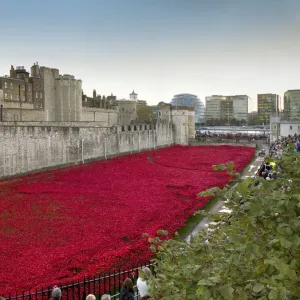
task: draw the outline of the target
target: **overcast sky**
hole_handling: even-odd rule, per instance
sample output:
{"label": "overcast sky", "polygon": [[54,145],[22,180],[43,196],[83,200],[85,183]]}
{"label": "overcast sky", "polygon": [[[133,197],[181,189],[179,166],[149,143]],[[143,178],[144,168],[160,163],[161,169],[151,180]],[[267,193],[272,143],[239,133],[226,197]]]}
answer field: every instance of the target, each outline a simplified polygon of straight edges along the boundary
{"label": "overcast sky", "polygon": [[57,68],[63,73],[71,74],[83,80],[83,91],[91,96],[94,87],[100,95],[114,93],[119,98],[125,98],[134,89],[138,94],[140,99],[146,100],[150,105],[162,101],[169,102],[174,94],[183,93],[197,94],[203,102],[206,96],[214,94],[230,95],[237,94],[248,94],[256,103],[257,93],[277,93],[282,97],[286,89],[300,89],[300,0],[123,0],[54,0],[48,1],[34,0],[16,1],[1,1],[0,34],[0,75],[9,74],[10,65],[24,65],[27,69],[37,60],[40,65]]}

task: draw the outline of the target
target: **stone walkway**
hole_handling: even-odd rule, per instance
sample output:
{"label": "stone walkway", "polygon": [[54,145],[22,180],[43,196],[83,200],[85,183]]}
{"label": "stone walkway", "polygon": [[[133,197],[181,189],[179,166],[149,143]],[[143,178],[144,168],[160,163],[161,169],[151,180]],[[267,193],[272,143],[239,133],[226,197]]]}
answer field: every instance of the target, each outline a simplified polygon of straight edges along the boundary
{"label": "stone walkway", "polygon": [[[259,157],[256,153],[256,157],[255,159],[242,173],[242,179],[246,179],[246,178],[255,176],[256,173],[259,167],[262,163],[264,161],[264,157]],[[201,230],[208,227],[209,221],[207,217],[204,217],[197,225],[193,230],[184,240],[189,243],[191,236],[196,236],[200,230]],[[209,213],[213,213],[212,214],[220,212],[221,213],[227,212],[230,213],[230,210],[225,206],[223,201],[217,201],[213,207],[209,210]],[[263,145],[263,149],[268,149],[268,145]]]}

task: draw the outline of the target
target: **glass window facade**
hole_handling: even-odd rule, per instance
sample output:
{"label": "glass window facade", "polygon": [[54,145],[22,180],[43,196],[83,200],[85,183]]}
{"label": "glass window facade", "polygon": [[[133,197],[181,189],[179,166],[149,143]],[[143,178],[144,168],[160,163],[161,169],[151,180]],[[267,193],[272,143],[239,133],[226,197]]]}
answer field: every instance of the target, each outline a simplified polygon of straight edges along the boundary
{"label": "glass window facade", "polygon": [[292,119],[299,120],[300,118],[300,90],[290,90],[284,93],[284,116],[288,119]]}
{"label": "glass window facade", "polygon": [[205,115],[205,107],[202,101],[195,95],[184,93],[186,94],[179,94],[174,96],[171,102],[172,107],[173,106],[181,106],[194,107],[195,109],[195,123],[199,123],[203,122]]}

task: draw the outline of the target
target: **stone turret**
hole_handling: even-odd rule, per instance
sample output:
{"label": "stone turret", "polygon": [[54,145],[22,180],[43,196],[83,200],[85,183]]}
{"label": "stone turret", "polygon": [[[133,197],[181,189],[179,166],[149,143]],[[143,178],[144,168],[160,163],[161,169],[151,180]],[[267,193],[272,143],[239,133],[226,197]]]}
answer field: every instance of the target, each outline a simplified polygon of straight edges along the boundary
{"label": "stone turret", "polygon": [[134,90],[133,91],[129,96],[129,100],[131,100],[136,101],[138,98],[138,94],[135,93]]}
{"label": "stone turret", "polygon": [[40,69],[37,61],[31,68],[31,76],[34,77],[40,77]]}
{"label": "stone turret", "polygon": [[10,73],[10,77],[13,78],[15,77],[15,70],[12,64],[11,66]]}

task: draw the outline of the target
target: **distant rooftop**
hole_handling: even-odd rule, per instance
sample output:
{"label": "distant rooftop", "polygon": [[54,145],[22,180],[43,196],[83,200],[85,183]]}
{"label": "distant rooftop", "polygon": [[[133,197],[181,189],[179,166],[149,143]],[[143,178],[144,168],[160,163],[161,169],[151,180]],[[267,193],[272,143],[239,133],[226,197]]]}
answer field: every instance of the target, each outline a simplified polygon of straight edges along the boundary
{"label": "distant rooftop", "polygon": [[174,95],[174,97],[186,96],[190,96],[198,98],[197,97],[199,96],[192,94],[187,93],[184,93],[180,94]]}

